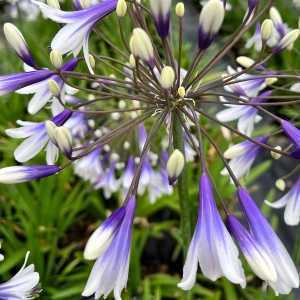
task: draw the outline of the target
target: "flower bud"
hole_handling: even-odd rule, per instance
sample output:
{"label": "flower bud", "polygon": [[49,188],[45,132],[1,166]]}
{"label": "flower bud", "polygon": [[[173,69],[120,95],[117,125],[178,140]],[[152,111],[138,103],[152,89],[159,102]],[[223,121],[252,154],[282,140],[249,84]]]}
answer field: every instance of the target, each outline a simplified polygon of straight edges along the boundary
{"label": "flower bud", "polygon": [[204,50],[210,46],[221,27],[224,19],[225,13],[225,9],[222,1],[218,0],[209,0],[204,6],[200,14],[199,23],[198,37],[198,41],[199,49]]}
{"label": "flower bud", "polygon": [[261,36],[263,41],[266,41],[270,39],[272,35],[274,28],[274,27],[273,23],[271,19],[267,19],[262,23],[261,30]]}
{"label": "flower bud", "polygon": [[240,56],[236,59],[237,63],[239,63],[242,67],[247,68],[249,68],[255,64],[255,61],[252,59],[248,57],[244,56]]}
{"label": "flower bud", "polygon": [[300,34],[300,30],[298,29],[294,29],[285,35],[280,41],[278,46],[274,48],[273,52],[279,52],[287,48],[291,49],[290,48],[298,38]]}
{"label": "flower bud", "polygon": [[129,58],[129,63],[132,68],[135,68],[136,66],[136,61],[134,55],[131,54]]}
{"label": "flower bud", "polygon": [[172,67],[168,66],[167,66],[163,68],[160,75],[160,79],[159,80],[161,85],[164,89],[168,89],[172,87],[174,83],[175,79],[175,73]]}
{"label": "flower bud", "polygon": [[152,43],[148,35],[143,29],[139,28],[135,28],[131,37],[130,42],[130,49],[133,55],[140,58],[151,65],[153,65],[154,53]]}
{"label": "flower bud", "polygon": [[184,87],[182,86],[181,85],[178,89],[178,95],[182,98],[184,98],[186,94],[186,91]]}
{"label": "flower bud", "polygon": [[89,54],[89,63],[91,68],[94,69],[96,65],[96,63],[95,59],[93,55]]}
{"label": "flower bud", "polygon": [[58,0],[47,0],[47,4],[52,7],[58,9],[60,9],[60,5]]}
{"label": "flower bud", "polygon": [[19,57],[27,64],[33,67],[35,66],[32,56],[28,48],[28,46],[22,34],[16,26],[11,23],[5,23],[3,27],[4,33],[6,39],[10,45],[16,52]]}
{"label": "flower bud", "polygon": [[284,180],[282,179],[278,179],[275,183],[276,188],[281,191],[283,192],[286,188],[286,184]]}
{"label": "flower bud", "polygon": [[127,11],[127,4],[125,0],[118,0],[116,8],[116,13],[118,17],[124,17],[126,15]]}
{"label": "flower bud", "polygon": [[[281,154],[273,151],[272,151],[270,153],[273,159],[277,160],[281,158],[282,156]],[[275,149],[281,151],[282,149],[282,147],[280,146],[276,146]]]}
{"label": "flower bud", "polygon": [[56,128],[56,133],[55,137],[56,139],[56,144],[61,151],[68,157],[70,158],[72,153],[72,136],[69,129],[63,126]]}
{"label": "flower bud", "polygon": [[48,82],[48,87],[53,96],[58,97],[60,96],[60,88],[58,84],[55,80],[51,79],[49,79]]}
{"label": "flower bud", "polygon": [[165,38],[167,37],[169,33],[170,23],[170,14],[171,0],[150,0],[150,6],[155,20],[155,24],[158,32],[161,38]]}
{"label": "flower bud", "polygon": [[267,83],[265,84],[269,86],[277,82],[278,80],[278,78],[274,77],[269,77],[271,78],[267,78],[265,82]]}
{"label": "flower bud", "polygon": [[184,16],[185,12],[185,6],[183,2],[179,2],[179,4],[178,2],[175,8],[175,11],[177,16],[182,18]]}
{"label": "flower bud", "polygon": [[50,60],[53,66],[58,69],[63,65],[63,59],[61,53],[57,50],[53,49],[50,53]]}
{"label": "flower bud", "polygon": [[47,120],[45,123],[46,130],[50,140],[55,144],[56,143],[55,138],[56,134],[56,130],[57,126],[56,125],[53,121]]}
{"label": "flower bud", "polygon": [[282,24],[283,23],[282,18],[279,12],[276,7],[271,7],[269,13],[270,17],[273,22],[275,26],[275,28],[278,24]]}
{"label": "flower bud", "polygon": [[167,163],[167,171],[169,179],[170,184],[174,184],[182,172],[184,167],[185,161],[184,156],[181,151],[175,149],[169,158],[168,162]]}

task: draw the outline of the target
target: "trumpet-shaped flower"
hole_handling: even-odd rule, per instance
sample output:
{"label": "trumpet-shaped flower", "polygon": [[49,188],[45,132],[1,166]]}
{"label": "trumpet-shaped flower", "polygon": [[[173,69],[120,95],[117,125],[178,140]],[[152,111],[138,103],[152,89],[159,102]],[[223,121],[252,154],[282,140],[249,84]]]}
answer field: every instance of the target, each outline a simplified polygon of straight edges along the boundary
{"label": "trumpet-shaped flower", "polygon": [[267,282],[274,290],[278,294],[289,294],[292,288],[299,288],[299,274],[292,260],[284,246],[266,219],[262,214],[249,194],[244,188],[239,188],[238,193],[239,199],[245,215],[247,218],[251,233],[257,242],[266,252],[274,265],[277,275],[277,279],[273,281]]}
{"label": "trumpet-shaped flower", "polygon": [[[19,162],[26,162],[34,157],[46,146],[46,159],[48,164],[50,165],[54,164],[57,158],[58,154],[58,148],[53,144],[49,138],[45,124],[45,122],[36,123],[32,122],[20,121],[20,120],[16,123],[22,127],[12,129],[8,129],[5,131],[8,136],[15,138],[26,138],[16,149],[14,153],[15,159]],[[63,112],[52,118],[52,122],[57,126],[61,126],[71,117],[72,113],[70,110],[66,109]]]}
{"label": "trumpet-shaped flower", "polygon": [[189,248],[183,272],[183,280],[177,285],[185,290],[191,289],[195,282],[198,263],[204,275],[214,281],[223,276],[230,280],[231,282],[239,284],[244,288],[246,283],[242,265],[239,259],[239,255],[238,250],[224,224],[219,213],[213,197],[213,191],[211,183],[208,176],[204,173],[201,177],[199,203],[199,209],[197,225]]}
{"label": "trumpet-shaped flower", "polygon": [[87,8],[80,10],[67,12],[49,6],[39,1],[33,1],[41,10],[45,16],[56,22],[66,24],[55,36],[51,44],[52,49],[58,50],[61,54],[72,53],[77,56],[83,47],[83,49],[85,60],[91,73],[93,73],[93,69],[90,63],[89,54],[89,45],[88,45],[90,33],[97,22],[115,10],[117,4],[117,0],[107,0]]}
{"label": "trumpet-shaped flower", "polygon": [[300,177],[298,180],[291,189],[290,191],[277,201],[272,203],[268,201],[265,201],[266,204],[272,207],[277,209],[285,207],[284,218],[286,224],[291,226],[295,226],[299,224],[300,222]]}
{"label": "trumpet-shaped flower", "polygon": [[92,249],[93,257],[99,255],[91,273],[82,295],[85,297],[95,295],[95,299],[99,299],[103,295],[105,299],[113,290],[115,299],[120,300],[122,290],[126,287],[128,276],[130,253],[131,244],[132,226],[135,210],[136,201],[134,197],[130,197],[125,205],[115,213],[94,234],[88,248]]}

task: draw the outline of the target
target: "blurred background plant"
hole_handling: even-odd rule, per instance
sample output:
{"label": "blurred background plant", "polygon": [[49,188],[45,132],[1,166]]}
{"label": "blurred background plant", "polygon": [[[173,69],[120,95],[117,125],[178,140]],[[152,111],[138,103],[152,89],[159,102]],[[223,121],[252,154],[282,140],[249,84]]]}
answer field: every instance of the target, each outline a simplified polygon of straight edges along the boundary
{"label": "blurred background plant", "polygon": [[[32,252],[30,259],[35,265],[41,276],[42,290],[41,299],[79,299],[91,267],[83,258],[82,252],[87,239],[93,231],[110,212],[118,206],[118,197],[114,195],[107,201],[100,192],[93,190],[89,184],[76,177],[71,169],[63,173],[37,182],[10,186],[0,185],[0,236],[2,240],[2,250],[6,259],[0,265],[1,281],[6,280],[21,265],[27,250]],[[181,239],[179,233],[179,206],[176,194],[160,198],[152,205],[146,196],[139,198],[138,210],[135,225],[128,289],[124,294],[124,299],[183,299],[183,292],[177,288],[182,268]],[[45,66],[49,63],[49,43],[59,26],[49,22],[28,7],[30,1],[4,1],[0,0],[0,24],[11,20],[21,29],[39,63]],[[213,283],[200,276],[198,283],[190,294],[190,299],[225,300],[250,299],[279,299],[271,292],[263,293],[261,281],[253,276],[247,288],[243,290],[224,279]],[[1,98],[0,129],[0,167],[14,164],[12,154],[17,142],[5,136],[4,129],[13,128],[16,120],[21,119],[29,120],[23,96],[11,94]],[[287,168],[285,159],[272,166],[270,157],[263,157],[246,179],[246,184],[251,191],[257,193],[257,199],[273,201],[278,192],[273,187],[276,180]],[[196,39],[195,30],[201,5],[197,0],[186,0],[187,10],[185,44],[183,65],[188,64]],[[270,215],[270,209],[263,205],[263,209],[290,248],[294,245],[294,257],[298,266],[300,262],[300,247],[299,230],[281,225],[282,213]],[[221,191],[225,201],[231,198],[233,191],[226,178],[219,175],[223,167],[222,163],[216,156],[213,149],[208,149],[210,163],[210,170],[218,191]],[[1,32],[0,37],[0,74],[12,73],[22,68],[20,61],[8,47]],[[300,55],[296,46],[293,51],[287,51],[271,62],[276,69],[300,69]],[[231,8],[227,16],[227,21],[223,29],[223,37],[233,32],[240,20],[239,10],[247,6],[247,1],[230,0]],[[281,12],[286,22],[292,24],[296,24],[299,13],[291,1],[278,0],[273,2]],[[196,213],[199,171],[188,165],[188,177],[191,205]],[[244,44],[253,32],[248,32],[240,46],[233,48],[232,57],[227,57],[224,66],[236,63],[232,60],[239,55],[258,55],[250,50],[245,50]],[[113,32],[116,16],[110,16],[100,27],[115,43],[121,43],[118,32]],[[93,43],[93,50],[104,55],[113,53],[107,43],[98,41]],[[224,140],[220,135],[219,128],[210,128],[211,133],[224,150],[232,141]],[[290,106],[279,113],[297,117],[297,107]],[[99,72],[107,73],[112,71],[101,65]],[[297,295],[292,295],[281,299],[297,299]],[[42,113],[37,116],[42,120],[46,118]],[[267,177],[265,174],[267,170],[272,170]],[[64,2],[71,5],[71,1]]]}

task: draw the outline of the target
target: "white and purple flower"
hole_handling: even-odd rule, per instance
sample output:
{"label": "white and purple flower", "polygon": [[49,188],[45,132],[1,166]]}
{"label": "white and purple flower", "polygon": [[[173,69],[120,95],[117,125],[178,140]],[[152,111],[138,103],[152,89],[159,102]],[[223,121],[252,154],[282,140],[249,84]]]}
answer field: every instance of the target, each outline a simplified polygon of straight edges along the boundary
{"label": "white and purple flower", "polygon": [[85,298],[94,295],[97,300],[102,296],[105,298],[113,291],[116,300],[121,300],[121,292],[127,285],[129,266],[131,242],[133,220],[135,212],[136,201],[134,197],[130,197],[123,207],[119,209],[92,235],[91,239],[88,243],[85,252],[88,258],[97,258],[97,259],[84,290],[82,294]]}
{"label": "white and purple flower", "polygon": [[[59,151],[56,145],[50,140],[45,123],[46,122],[41,122],[37,123],[33,122],[29,122],[18,120],[17,124],[23,127],[8,129],[5,131],[7,135],[13,138],[25,139],[16,149],[14,152],[14,156],[17,161],[22,163],[28,161],[37,155],[40,151],[46,147],[46,160],[49,165],[53,165],[56,161],[59,155]],[[57,126],[61,126],[71,117],[72,113],[70,110],[66,109],[63,112],[52,118],[52,122]]]}
{"label": "white and purple flower", "polygon": [[239,188],[238,193],[238,197],[244,213],[247,219],[251,233],[258,245],[263,248],[272,262],[275,268],[277,276],[273,281],[267,281],[268,285],[270,285],[277,294],[289,294],[293,288],[299,288],[299,274],[290,256],[282,243],[266,219],[262,214],[249,194],[244,188]]}
{"label": "white and purple flower", "polygon": [[291,226],[295,226],[299,224],[300,222],[300,177],[297,181],[287,194],[286,194],[281,198],[275,202],[273,202],[265,201],[266,204],[272,207],[277,209],[285,207],[284,218],[286,224]]}
{"label": "white and purple flower", "polygon": [[41,10],[45,16],[56,22],[66,24],[55,36],[51,44],[52,49],[59,51],[60,54],[73,53],[76,57],[83,47],[83,49],[85,60],[91,73],[93,73],[93,69],[90,63],[89,52],[89,45],[88,45],[90,33],[97,22],[114,11],[117,4],[117,0],[106,0],[87,8],[75,11],[71,11],[69,12],[54,8],[39,1],[33,1]]}
{"label": "white and purple flower", "polygon": [[241,262],[239,256],[238,250],[224,224],[218,211],[213,195],[213,190],[208,174],[202,174],[199,188],[200,192],[199,199],[199,208],[197,225],[190,245],[184,267],[182,281],[177,285],[182,289],[187,290],[191,289],[195,283],[197,270],[199,264],[202,271],[205,276],[214,281],[223,276],[232,282],[245,287],[246,282]]}

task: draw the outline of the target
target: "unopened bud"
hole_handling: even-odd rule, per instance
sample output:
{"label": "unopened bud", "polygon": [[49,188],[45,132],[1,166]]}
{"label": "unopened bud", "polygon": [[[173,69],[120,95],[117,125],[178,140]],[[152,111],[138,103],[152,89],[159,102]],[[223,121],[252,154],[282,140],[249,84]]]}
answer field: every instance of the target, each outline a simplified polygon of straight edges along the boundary
{"label": "unopened bud", "polygon": [[222,25],[224,19],[225,13],[225,9],[222,1],[218,0],[209,0],[204,6],[200,14],[199,21],[199,25],[198,40],[199,48],[204,50],[204,49],[208,48],[213,41],[216,35],[220,29]]}
{"label": "unopened bud", "polygon": [[184,156],[181,151],[175,149],[169,158],[168,162],[167,163],[167,171],[169,179],[170,184],[174,184],[182,172],[185,164],[185,161]]}
{"label": "unopened bud", "polygon": [[53,96],[58,97],[60,94],[60,88],[58,84],[55,80],[51,79],[49,79],[48,82],[48,87]]}
{"label": "unopened bud", "polygon": [[183,2],[179,2],[179,4],[178,2],[175,8],[176,15],[179,17],[183,17],[185,13],[185,6]]}
{"label": "unopened bud", "polygon": [[284,180],[282,179],[278,179],[275,183],[276,188],[281,191],[283,192],[286,188],[286,184]]}
{"label": "unopened bud", "polygon": [[238,63],[239,64],[243,67],[245,68],[249,68],[255,64],[255,61],[252,59],[248,57],[244,56],[239,56],[236,60]]}
{"label": "unopened bud", "polygon": [[300,30],[299,29],[295,29],[291,31],[284,36],[279,43],[280,44],[276,47],[275,48],[275,52],[283,50],[287,48],[291,49],[291,48],[296,40],[297,40],[300,34]]}
{"label": "unopened bud", "polygon": [[167,37],[169,33],[170,21],[170,14],[171,0],[150,0],[150,4],[151,10],[153,14],[155,22],[155,25],[158,33],[161,38],[165,38]]}
{"label": "unopened bud", "polygon": [[53,49],[50,53],[50,60],[53,66],[58,69],[59,68],[61,67],[63,63],[63,59],[61,53],[57,50]]}
{"label": "unopened bud", "polygon": [[72,151],[72,137],[69,129],[63,126],[56,128],[56,144],[61,151],[68,157],[71,157]]}
{"label": "unopened bud", "polygon": [[186,94],[186,91],[184,87],[182,86],[181,85],[178,89],[178,95],[182,98],[184,98]]}
{"label": "unopened bud", "polygon": [[167,66],[162,69],[160,77],[160,81],[159,79],[161,85],[164,89],[168,89],[172,87],[174,83],[175,79],[175,73],[173,68],[169,66]]}
{"label": "unopened bud", "polygon": [[[277,160],[281,158],[282,156],[281,154],[273,151],[270,152],[270,153],[273,159]],[[281,151],[282,151],[282,147],[280,146],[276,146],[274,149]]]}
{"label": "unopened bud", "polygon": [[116,8],[116,13],[118,17],[124,17],[126,15],[127,11],[127,4],[125,0],[118,0]]}
{"label": "unopened bud", "polygon": [[5,37],[8,42],[14,49],[19,57],[26,63],[31,66],[35,66],[34,65],[33,59],[29,50],[26,42],[22,34],[16,26],[11,23],[5,23],[3,27]]}
{"label": "unopened bud", "polygon": [[282,18],[279,12],[276,7],[271,7],[269,13],[271,19],[275,25],[275,26],[279,24],[282,24],[283,23]]}
{"label": "unopened bud", "polygon": [[270,39],[272,35],[274,28],[274,27],[273,23],[271,19],[267,19],[262,23],[261,30],[261,36],[263,41],[266,41]]}
{"label": "unopened bud", "polygon": [[55,123],[49,120],[48,119],[45,123],[45,125],[47,132],[48,135],[50,140],[55,144],[56,142],[55,135],[56,137],[56,129],[57,127]]}
{"label": "unopened bud", "polygon": [[136,66],[136,61],[134,55],[131,54],[129,58],[129,63],[132,68],[135,68]]}
{"label": "unopened bud", "polygon": [[143,29],[139,28],[135,28],[131,37],[130,42],[130,49],[132,53],[135,57],[138,57],[147,62],[152,65],[154,55],[154,51],[153,48],[152,43],[148,35]]}
{"label": "unopened bud", "polygon": [[52,7],[58,9],[60,9],[60,5],[58,0],[47,0],[47,4]]}
{"label": "unopened bud", "polygon": [[89,60],[90,66],[93,70],[95,68],[96,64],[96,63],[95,59],[93,55],[89,54]]}

